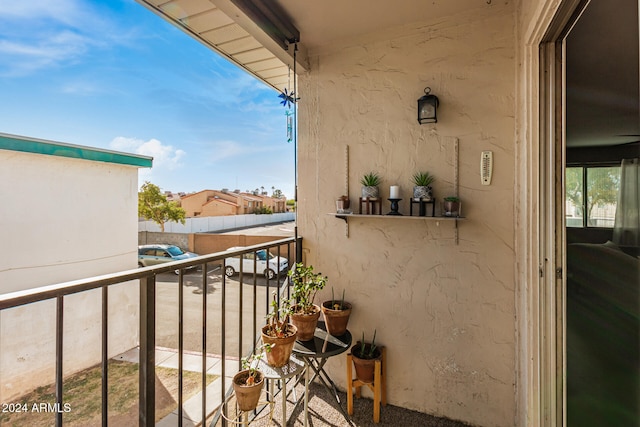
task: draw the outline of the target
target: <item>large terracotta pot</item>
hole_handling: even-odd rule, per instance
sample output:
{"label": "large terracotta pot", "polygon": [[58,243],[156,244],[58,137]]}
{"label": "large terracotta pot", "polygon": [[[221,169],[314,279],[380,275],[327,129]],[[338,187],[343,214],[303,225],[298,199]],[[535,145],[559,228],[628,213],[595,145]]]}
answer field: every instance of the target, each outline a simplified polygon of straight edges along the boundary
{"label": "large terracotta pot", "polygon": [[288,363],[297,337],[297,328],[291,324],[287,324],[287,336],[283,338],[273,337],[265,333],[268,328],[266,324],[262,329],[262,340],[264,344],[276,344],[271,350],[266,353],[267,357],[267,362],[270,366],[277,367],[282,367]]}
{"label": "large terracotta pot", "polygon": [[313,339],[318,320],[321,312],[320,307],[314,304],[313,305],[313,314],[296,313],[297,305],[292,306],[293,313],[291,316],[291,320],[297,329],[297,340],[306,341]]}
{"label": "large terracotta pot", "polygon": [[324,316],[326,328],[328,333],[334,336],[343,336],[346,332],[349,318],[351,313],[352,307],[351,303],[345,302],[343,304],[343,310],[333,308],[334,300],[324,301],[322,305],[322,311]]}
{"label": "large terracotta pot", "polygon": [[[369,359],[361,358],[360,355],[360,351],[361,345],[358,343],[351,348],[351,354],[356,373],[356,378],[365,383],[373,383],[375,370],[375,361],[381,359],[381,353],[378,347],[374,351],[374,357]],[[365,344],[365,352],[369,352],[370,344]]]}
{"label": "large terracotta pot", "polygon": [[264,378],[263,374],[259,371],[256,374],[254,385],[246,385],[246,381],[249,376],[249,370],[247,369],[237,373],[233,379],[233,387],[235,392],[237,404],[241,411],[250,411],[256,408],[263,388]]}

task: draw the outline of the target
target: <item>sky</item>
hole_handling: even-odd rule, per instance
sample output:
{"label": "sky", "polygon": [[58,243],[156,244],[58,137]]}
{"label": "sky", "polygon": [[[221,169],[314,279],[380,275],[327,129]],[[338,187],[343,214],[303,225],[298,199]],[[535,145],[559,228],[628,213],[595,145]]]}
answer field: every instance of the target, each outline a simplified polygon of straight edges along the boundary
{"label": "sky", "polygon": [[139,184],[149,181],[159,186],[163,191],[192,192],[208,189],[254,190],[262,187],[271,194],[272,188],[280,189],[288,199],[294,198],[294,146],[287,141],[285,108],[280,104],[279,93],[187,35],[133,0],[0,0],[0,133],[5,133],[155,157],[152,169],[139,169]]}

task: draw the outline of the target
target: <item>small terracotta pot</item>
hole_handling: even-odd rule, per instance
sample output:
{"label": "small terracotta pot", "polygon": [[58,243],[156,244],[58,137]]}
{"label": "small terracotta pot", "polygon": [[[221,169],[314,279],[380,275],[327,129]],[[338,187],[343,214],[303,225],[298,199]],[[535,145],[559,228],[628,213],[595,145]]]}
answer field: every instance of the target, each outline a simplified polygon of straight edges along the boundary
{"label": "small terracotta pot", "polygon": [[347,302],[343,302],[343,309],[334,309],[332,306],[334,300],[324,301],[322,305],[322,311],[324,316],[326,328],[328,333],[334,336],[343,336],[346,332],[348,323],[352,308],[351,304]]}
{"label": "small terracotta pot", "polygon": [[291,324],[286,324],[288,335],[283,338],[273,337],[265,333],[269,325],[265,325],[262,329],[262,340],[264,344],[276,344],[270,351],[266,353],[267,357],[267,362],[270,366],[277,367],[282,367],[288,363],[297,337],[297,328]]}
{"label": "small terracotta pot", "polygon": [[246,381],[249,376],[249,369],[247,369],[237,373],[232,380],[238,406],[241,411],[250,411],[256,408],[263,388],[264,378],[263,374],[258,370],[256,374],[256,382],[252,385],[246,385]]}
{"label": "small terracotta pot", "polygon": [[297,305],[292,306],[293,313],[291,316],[291,320],[293,324],[297,329],[297,340],[306,341],[313,339],[318,320],[321,312],[320,307],[314,304],[313,305],[314,310],[313,314],[296,313]]}
{"label": "small terracotta pot", "polygon": [[[381,358],[381,353],[378,347],[374,351],[374,357],[370,359],[359,358],[361,345],[358,343],[351,348],[351,354],[356,373],[356,378],[365,383],[373,383],[375,370],[375,362]],[[365,344],[365,352],[369,352],[370,344]]]}

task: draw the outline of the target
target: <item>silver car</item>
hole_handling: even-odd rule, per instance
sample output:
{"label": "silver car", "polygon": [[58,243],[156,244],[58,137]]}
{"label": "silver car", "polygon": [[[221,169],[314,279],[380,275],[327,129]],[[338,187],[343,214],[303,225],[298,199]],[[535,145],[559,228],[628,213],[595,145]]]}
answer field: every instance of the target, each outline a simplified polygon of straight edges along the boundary
{"label": "silver car", "polygon": [[[174,261],[182,260],[197,257],[198,255],[194,253],[184,251],[176,245],[156,244],[150,244],[148,245],[140,245],[138,251],[138,263],[139,267],[146,267]],[[174,273],[179,274],[179,270],[177,268]],[[196,266],[192,267],[188,269],[196,268]]]}
{"label": "silver car", "polygon": [[[275,278],[278,272],[285,276],[288,268],[288,260],[284,257],[280,257],[278,263],[278,257],[272,254],[266,250],[262,249],[255,252],[246,253],[238,257],[230,257],[225,259],[225,274],[229,277],[240,271],[240,263],[242,260],[242,269],[243,273],[260,273],[270,280]],[[239,250],[244,249],[244,247],[232,247],[227,250]],[[256,269],[254,271],[254,265]]]}

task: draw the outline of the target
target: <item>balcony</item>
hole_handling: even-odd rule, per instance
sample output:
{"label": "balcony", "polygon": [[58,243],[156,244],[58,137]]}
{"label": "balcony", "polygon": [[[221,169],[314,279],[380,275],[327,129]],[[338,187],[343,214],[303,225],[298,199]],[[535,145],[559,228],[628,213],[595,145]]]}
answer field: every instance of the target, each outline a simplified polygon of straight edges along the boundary
{"label": "balcony", "polygon": [[[216,253],[188,260],[85,279],[0,296],[0,313],[9,313],[19,307],[37,306],[48,301],[55,303],[55,317],[40,320],[55,325],[55,357],[51,357],[51,364],[55,366],[54,394],[47,400],[36,402],[28,390],[4,402],[26,410],[27,414],[0,414],[0,421],[9,425],[33,424],[34,404],[45,406],[36,423],[44,422],[48,425],[131,425],[187,426],[202,425],[230,425],[220,415],[219,406],[230,394],[231,378],[240,368],[240,358],[253,350],[273,291],[281,298],[289,298],[290,292],[286,275],[281,272],[273,279],[240,270],[238,275],[228,278],[223,273],[226,259],[266,249],[279,258],[286,258],[292,266],[300,247],[301,239],[288,238],[238,250]],[[69,357],[64,351],[64,340],[85,340],[84,336],[70,336],[65,331],[65,309],[74,303],[74,295],[99,291],[101,301],[100,324],[101,332],[100,347],[101,361],[91,369],[99,372],[99,390],[83,390],[92,398],[79,399],[70,389],[75,388],[78,372],[86,372],[86,366],[64,366]],[[138,330],[131,332],[139,336],[138,345],[123,353],[110,357],[109,338],[113,339],[109,315],[110,292],[118,286],[128,286],[138,282],[139,314]],[[355,414],[348,422],[344,415],[346,395],[341,393],[342,411],[333,398],[320,384],[312,384],[310,388],[309,419],[316,425],[367,425],[371,422],[372,402],[368,399],[356,401]],[[463,424],[388,405],[383,411],[382,425],[396,425],[399,419],[406,420],[405,425],[445,425],[458,426]],[[125,382],[138,383],[133,401],[138,406],[128,409],[128,415],[114,411],[114,387]],[[114,377],[116,364],[125,362],[138,366],[137,379]],[[302,405],[292,406],[289,425],[303,425]],[[177,371],[177,384],[170,388],[159,373],[163,368]],[[275,404],[274,419],[280,419],[280,406]],[[166,401],[173,403],[167,414]],[[297,397],[304,390],[297,385]],[[84,419],[78,413],[91,413]]]}

